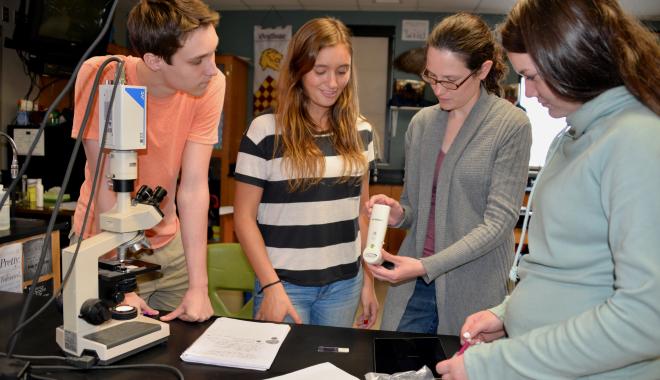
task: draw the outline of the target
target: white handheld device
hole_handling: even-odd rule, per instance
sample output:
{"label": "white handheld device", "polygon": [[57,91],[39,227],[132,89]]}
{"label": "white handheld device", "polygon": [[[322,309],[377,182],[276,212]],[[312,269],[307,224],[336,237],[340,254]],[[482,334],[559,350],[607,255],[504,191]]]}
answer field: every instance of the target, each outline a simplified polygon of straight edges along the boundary
{"label": "white handheld device", "polygon": [[381,253],[383,243],[387,228],[390,210],[390,206],[382,204],[374,204],[371,214],[368,231],[366,246],[362,255],[365,262],[374,265],[378,265],[382,264],[384,260]]}

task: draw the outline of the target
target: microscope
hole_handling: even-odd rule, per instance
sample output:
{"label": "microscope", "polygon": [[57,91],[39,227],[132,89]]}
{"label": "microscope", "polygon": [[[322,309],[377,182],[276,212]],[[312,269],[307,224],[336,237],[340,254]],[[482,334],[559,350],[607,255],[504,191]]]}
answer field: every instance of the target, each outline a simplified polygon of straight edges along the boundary
{"label": "microscope", "polygon": [[[144,185],[138,190],[135,197],[131,198],[137,173],[138,149],[146,149],[146,87],[118,84],[112,110],[107,109],[114,85],[104,83],[99,90],[99,137],[103,136],[105,121],[109,119],[105,135],[109,161],[109,177],[112,181],[112,190],[117,194],[114,208],[100,215],[101,232],[82,241],[76,258],[76,243],[64,249],[62,255],[62,267],[67,268],[73,265],[69,279],[63,290],[63,325],[56,329],[56,342],[67,354],[78,356],[90,354],[97,356],[100,364],[108,364],[168,340],[170,326],[155,319],[138,314],[134,307],[120,304],[124,298],[124,293],[132,291],[137,287],[136,275],[158,270],[160,266],[130,258],[131,254],[151,249],[143,231],[153,227],[164,217],[158,205],[167,192],[159,186],[154,191]],[[117,250],[117,259],[99,259],[111,250]]]}

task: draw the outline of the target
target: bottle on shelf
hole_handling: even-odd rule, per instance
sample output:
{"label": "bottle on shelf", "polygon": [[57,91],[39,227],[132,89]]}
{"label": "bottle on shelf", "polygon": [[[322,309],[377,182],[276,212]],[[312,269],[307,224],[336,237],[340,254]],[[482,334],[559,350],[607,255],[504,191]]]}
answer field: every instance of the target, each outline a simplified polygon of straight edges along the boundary
{"label": "bottle on shelf", "polygon": [[39,208],[43,208],[44,204],[44,189],[41,178],[38,178],[35,186],[36,198],[36,207]]}
{"label": "bottle on shelf", "polygon": [[27,192],[27,206],[31,208],[36,206],[36,179],[28,179]]}

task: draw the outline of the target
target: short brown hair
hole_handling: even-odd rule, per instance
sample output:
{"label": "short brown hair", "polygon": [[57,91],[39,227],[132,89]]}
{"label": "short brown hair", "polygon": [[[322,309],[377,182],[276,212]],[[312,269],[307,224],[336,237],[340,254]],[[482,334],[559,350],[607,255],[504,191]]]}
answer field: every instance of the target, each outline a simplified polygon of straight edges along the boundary
{"label": "short brown hair", "polygon": [[170,65],[172,56],[182,46],[189,33],[200,27],[209,26],[216,26],[220,17],[218,13],[212,10],[201,0],[140,0],[129,13],[127,26],[130,42],[135,52],[141,57],[147,53],[151,53],[162,58]]}

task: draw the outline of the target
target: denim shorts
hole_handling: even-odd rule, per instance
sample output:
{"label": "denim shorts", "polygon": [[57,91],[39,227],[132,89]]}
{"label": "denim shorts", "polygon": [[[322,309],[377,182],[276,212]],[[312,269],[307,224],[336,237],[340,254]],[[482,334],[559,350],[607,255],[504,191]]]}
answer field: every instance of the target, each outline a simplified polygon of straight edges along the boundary
{"label": "denim shorts", "polygon": [[[354,322],[358,305],[360,298],[363,281],[362,269],[360,268],[358,275],[352,278],[338,281],[322,286],[302,286],[282,281],[284,288],[301,319],[304,324],[344,327],[352,327]],[[257,278],[255,285],[254,315],[259,310],[264,294],[258,294],[261,288]],[[294,323],[288,315],[283,322]]]}

